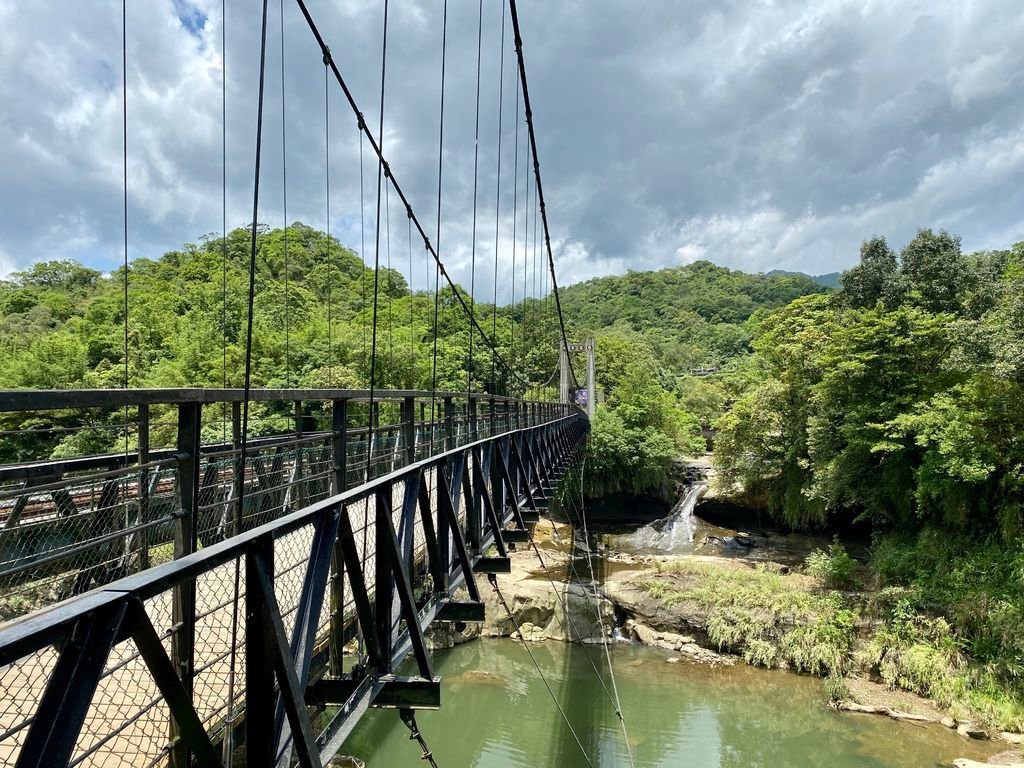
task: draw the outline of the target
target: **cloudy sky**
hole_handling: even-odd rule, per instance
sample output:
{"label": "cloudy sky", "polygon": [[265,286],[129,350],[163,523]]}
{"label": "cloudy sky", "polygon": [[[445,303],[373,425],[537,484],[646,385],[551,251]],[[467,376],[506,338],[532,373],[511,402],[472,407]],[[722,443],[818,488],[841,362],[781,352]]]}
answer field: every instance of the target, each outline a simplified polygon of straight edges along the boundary
{"label": "cloudy sky", "polygon": [[[560,282],[704,259],[755,272],[779,267],[818,273],[849,267],[862,240],[877,232],[899,246],[920,226],[943,227],[961,235],[967,249],[1001,247],[1024,238],[1024,9],[1020,0],[559,0],[520,0],[520,15],[545,188]],[[0,275],[47,258],[76,258],[104,270],[118,265],[122,255],[121,3],[0,0]],[[222,0],[131,0],[128,10],[128,184],[130,257],[151,256],[221,228]],[[327,223],[324,66],[296,3],[283,0],[284,89],[281,76],[282,8],[271,0],[260,221],[273,225],[284,222],[282,171],[287,160],[288,218],[323,228]],[[427,231],[436,237],[441,1],[393,0],[389,27],[384,150]],[[478,293],[486,299],[492,289],[497,201],[500,292],[507,295],[512,245],[523,249],[525,131],[519,125],[518,180],[514,183],[516,85],[509,21],[502,56],[500,0],[484,0],[477,214]],[[440,254],[458,279],[468,285],[473,228],[477,2],[450,0]],[[226,0],[227,226],[244,226],[251,212],[260,14],[259,0]],[[306,0],[375,135],[379,112],[382,0]],[[333,81],[329,85],[331,231],[373,260],[376,165],[364,158],[365,224],[360,229],[359,148],[354,118]],[[392,206],[392,259],[408,265],[405,214]],[[497,194],[499,80],[504,82],[500,199]],[[413,285],[422,288],[429,270],[420,244],[414,250]],[[282,95],[287,142],[282,153]]]}

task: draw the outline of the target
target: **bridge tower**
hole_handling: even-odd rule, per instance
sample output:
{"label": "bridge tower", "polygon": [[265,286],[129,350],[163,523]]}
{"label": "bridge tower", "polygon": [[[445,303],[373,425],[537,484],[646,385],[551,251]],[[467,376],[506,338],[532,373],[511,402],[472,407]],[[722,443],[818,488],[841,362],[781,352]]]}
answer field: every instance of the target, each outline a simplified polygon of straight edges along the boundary
{"label": "bridge tower", "polygon": [[560,387],[561,401],[566,403],[579,401],[572,397],[570,377],[569,353],[576,352],[585,352],[587,356],[586,390],[586,410],[589,418],[593,418],[596,406],[595,359],[595,341],[591,338],[582,343],[569,342],[567,346],[564,344],[560,346]]}

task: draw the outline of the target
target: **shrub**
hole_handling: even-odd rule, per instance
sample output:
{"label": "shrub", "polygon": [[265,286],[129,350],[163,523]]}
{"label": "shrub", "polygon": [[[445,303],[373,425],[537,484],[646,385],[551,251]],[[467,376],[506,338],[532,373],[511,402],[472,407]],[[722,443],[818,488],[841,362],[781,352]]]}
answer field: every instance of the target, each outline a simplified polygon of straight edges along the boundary
{"label": "shrub", "polygon": [[805,560],[805,565],[808,573],[822,580],[827,587],[835,589],[850,589],[857,586],[856,563],[836,536],[826,551],[818,549],[811,553]]}
{"label": "shrub", "polygon": [[839,674],[833,673],[827,676],[822,683],[829,702],[838,702],[849,698],[849,692],[845,677]]}

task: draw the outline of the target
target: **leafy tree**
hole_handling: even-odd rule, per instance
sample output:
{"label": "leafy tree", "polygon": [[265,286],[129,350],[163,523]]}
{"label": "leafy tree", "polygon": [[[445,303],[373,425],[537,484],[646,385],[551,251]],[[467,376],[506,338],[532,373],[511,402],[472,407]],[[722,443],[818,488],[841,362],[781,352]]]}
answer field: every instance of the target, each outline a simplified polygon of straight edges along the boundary
{"label": "leafy tree", "polygon": [[860,252],[860,263],[842,274],[841,279],[842,290],[840,296],[851,306],[859,308],[870,308],[891,294],[898,269],[896,253],[889,247],[884,237],[875,236],[862,244]]}

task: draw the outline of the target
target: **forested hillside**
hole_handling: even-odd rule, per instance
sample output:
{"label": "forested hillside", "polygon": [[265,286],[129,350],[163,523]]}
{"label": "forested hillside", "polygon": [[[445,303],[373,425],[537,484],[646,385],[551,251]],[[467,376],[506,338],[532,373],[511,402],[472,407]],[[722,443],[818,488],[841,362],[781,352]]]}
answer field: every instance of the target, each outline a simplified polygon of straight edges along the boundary
{"label": "forested hillside", "polygon": [[877,670],[887,682],[963,707],[1005,727],[1020,728],[1024,720],[1024,409],[1024,242],[1004,251],[963,254],[957,237],[924,229],[897,254],[881,237],[864,242],[859,265],[843,274],[841,290],[831,295],[801,297],[759,323],[754,331],[751,385],[719,420],[715,456],[727,479],[742,486],[752,504],[763,505],[791,526],[838,529],[857,523],[867,526],[874,538],[870,559],[882,629],[862,652],[865,666]]}
{"label": "forested hillside", "polygon": [[755,276],[701,261],[681,267],[600,278],[567,287],[561,291],[563,310],[574,336],[596,338],[598,395],[604,399],[592,426],[591,449],[592,472],[587,474],[589,492],[595,495],[613,491],[663,495],[671,489],[669,470],[673,460],[682,454],[701,454],[707,450],[705,433],[727,404],[747,388],[752,333],[761,317],[799,297],[827,290],[804,275]]}
{"label": "forested hillside", "polygon": [[[319,231],[298,223],[287,229],[261,230],[258,241],[254,330],[253,386],[368,386],[372,327],[373,273],[355,253]],[[243,375],[250,230],[237,229],[225,241],[212,237],[153,259],[135,258],[128,274],[128,373],[130,386],[241,386]],[[73,262],[44,261],[0,284],[0,388],[122,387],[124,355],[124,271],[105,276]],[[434,297],[423,291],[411,292],[399,269],[381,269],[379,281],[377,387],[428,389],[432,380]],[[533,301],[500,310],[493,319],[491,304],[476,303],[477,322],[490,333],[493,320],[501,356],[534,382],[548,378],[558,360],[550,302]],[[438,326],[438,389],[465,389],[470,334],[468,321],[449,288],[441,292]],[[473,385],[476,390],[509,386],[499,367],[492,382],[492,357],[477,332],[474,336]]]}
{"label": "forested hillside", "polygon": [[750,351],[750,317],[783,306],[801,296],[826,290],[809,277],[801,275],[754,275],[719,267],[707,261],[699,261],[689,265],[648,272],[630,272],[625,275],[599,278],[564,288],[561,293],[564,312],[576,328],[599,333],[606,330],[639,333],[654,349],[665,366],[677,374],[685,373],[694,368],[718,366]]}

